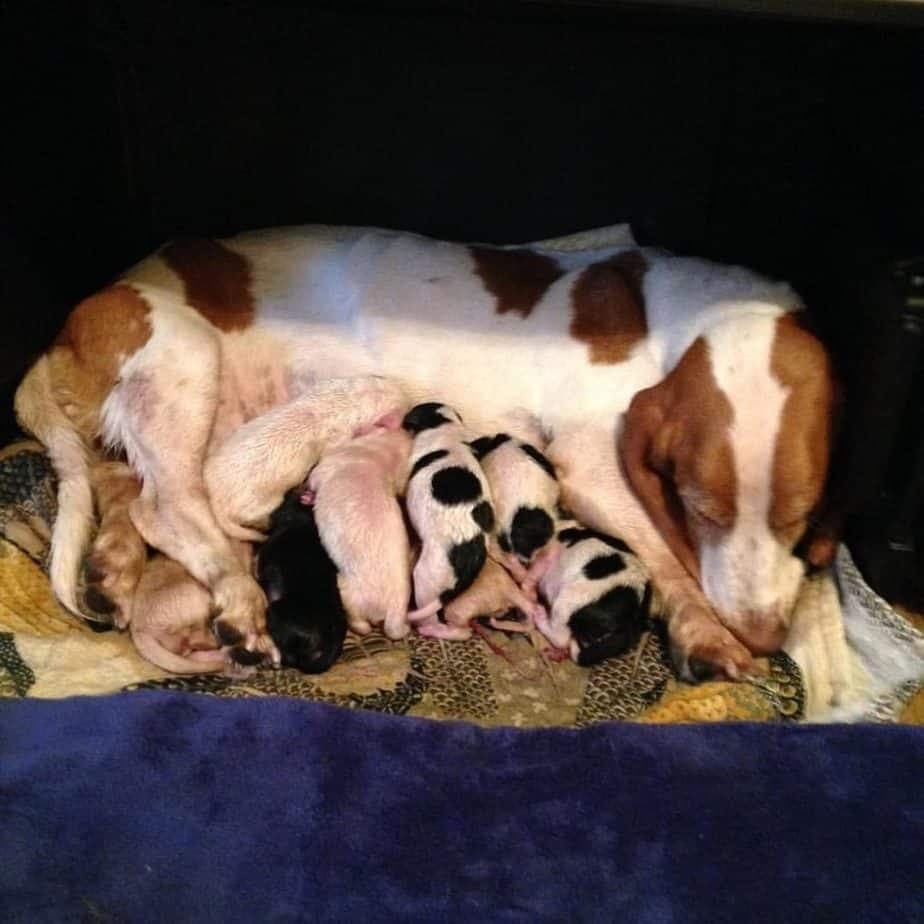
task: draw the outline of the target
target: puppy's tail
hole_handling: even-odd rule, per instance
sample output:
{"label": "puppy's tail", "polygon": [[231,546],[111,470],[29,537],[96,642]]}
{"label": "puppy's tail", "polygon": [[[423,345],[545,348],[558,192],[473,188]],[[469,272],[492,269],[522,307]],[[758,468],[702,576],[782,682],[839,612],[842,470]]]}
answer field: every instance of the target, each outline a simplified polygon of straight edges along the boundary
{"label": "puppy's tail", "polygon": [[146,660],[158,667],[174,674],[192,674],[213,673],[221,671],[226,663],[225,654],[219,649],[194,651],[185,656],[174,653],[162,645],[155,635],[142,630],[136,632],[134,622],[130,626],[132,640],[139,654]]}
{"label": "puppy's tail", "polygon": [[49,571],[52,588],[59,601],[71,612],[82,616],[77,599],[77,587],[84,553],[95,522],[93,498],[89,476],[88,452],[80,434],[55,400],[47,356],[42,356],[28,372],[15,394],[14,405],[17,418],[23,429],[35,436],[46,448],[58,478],[57,513],[52,533]]}

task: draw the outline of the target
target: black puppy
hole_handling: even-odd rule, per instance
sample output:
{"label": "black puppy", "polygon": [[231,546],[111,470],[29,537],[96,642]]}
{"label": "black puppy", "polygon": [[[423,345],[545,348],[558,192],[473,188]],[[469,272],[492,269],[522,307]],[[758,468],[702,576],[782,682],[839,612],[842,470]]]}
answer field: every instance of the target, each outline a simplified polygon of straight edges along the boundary
{"label": "black puppy", "polygon": [[282,503],[271,516],[269,537],[259,550],[257,561],[257,578],[268,598],[267,627],[281,654],[283,666],[294,667],[305,673],[314,674],[326,671],[341,654],[347,627],[346,617],[337,582],[337,570],[321,543],[312,508],[300,501],[300,488],[287,493]]}

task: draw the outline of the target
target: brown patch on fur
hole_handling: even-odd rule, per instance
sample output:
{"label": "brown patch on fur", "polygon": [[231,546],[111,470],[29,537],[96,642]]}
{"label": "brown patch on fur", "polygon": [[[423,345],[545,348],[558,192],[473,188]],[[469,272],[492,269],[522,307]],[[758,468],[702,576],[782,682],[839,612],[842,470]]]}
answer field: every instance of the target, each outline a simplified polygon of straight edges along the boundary
{"label": "brown patch on fur", "polygon": [[101,406],[117,381],[122,364],[148,341],[151,335],[150,306],[130,285],[116,284],[84,300],[73,309],[48,354],[51,381],[55,400],[89,445],[97,438]]}
{"label": "brown patch on fur", "polygon": [[698,338],[688,349],[676,367],[660,384],[637,393],[628,410],[620,438],[620,456],[631,486],[677,557],[697,579],[699,570],[691,538],[729,529],[735,523],[737,483],[733,455],[728,436],[734,410],[713,376],[709,348],[704,338]]}
{"label": "brown patch on fur", "polygon": [[528,317],[550,286],[565,273],[553,258],[524,248],[504,249],[473,245],[468,248],[475,261],[475,270],[487,289],[497,300],[496,310],[498,314],[513,312],[524,318]]}
{"label": "brown patch on fur", "polygon": [[222,332],[227,332],[246,329],[252,325],[255,307],[251,287],[251,275],[249,263],[245,258],[211,239],[191,239],[173,242],[165,246],[160,253],[167,264],[183,281],[186,302]]}
{"label": "brown patch on fur", "polygon": [[[820,502],[826,479],[833,436],[835,392],[834,375],[828,355],[822,344],[806,327],[799,315],[788,314],[779,318],[771,356],[771,373],[789,392],[783,407],[773,462],[770,525],[781,541],[792,546],[805,530],[808,520]],[[806,555],[812,564],[820,565],[831,559],[836,548],[835,537],[822,532],[811,543]]]}
{"label": "brown patch on fur", "polygon": [[571,336],[588,344],[591,363],[615,364],[626,359],[634,346],[648,334],[642,294],[642,281],[648,264],[639,251],[630,251],[591,265],[582,271],[575,283],[572,292],[573,313],[570,328]]}

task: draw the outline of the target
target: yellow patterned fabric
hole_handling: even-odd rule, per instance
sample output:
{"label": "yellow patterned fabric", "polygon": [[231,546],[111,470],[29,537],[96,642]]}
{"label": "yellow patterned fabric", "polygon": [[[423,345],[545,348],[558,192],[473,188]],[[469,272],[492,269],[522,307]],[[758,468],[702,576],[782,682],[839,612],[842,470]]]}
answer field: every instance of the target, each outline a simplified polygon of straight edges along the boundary
{"label": "yellow patterned fabric", "polygon": [[511,635],[490,631],[467,642],[444,642],[416,637],[395,644],[376,634],[361,640],[349,636],[341,660],[326,674],[311,677],[292,670],[262,670],[243,681],[220,675],[170,676],[139,657],[126,633],[99,630],[66,612],[53,598],[45,571],[55,495],[54,474],[40,445],[25,440],[0,451],[0,696],[58,697],[160,687],[223,696],[286,695],[390,713],[469,721],[487,725],[538,726],[579,726],[612,719],[664,722],[748,720],[765,721],[793,720],[803,716],[803,684],[797,665],[784,654],[771,659],[768,678],[759,685],[716,683],[692,687],[678,681],[671,668],[661,624],[653,623],[637,650],[587,670],[568,662],[551,664],[542,654],[545,644],[539,636]]}

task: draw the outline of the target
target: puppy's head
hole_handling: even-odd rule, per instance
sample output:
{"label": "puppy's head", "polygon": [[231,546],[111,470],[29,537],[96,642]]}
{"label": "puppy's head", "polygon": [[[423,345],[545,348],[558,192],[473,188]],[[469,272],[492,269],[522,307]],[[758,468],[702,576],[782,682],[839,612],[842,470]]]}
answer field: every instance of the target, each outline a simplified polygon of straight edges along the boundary
{"label": "puppy's head", "polygon": [[283,598],[270,603],[266,617],[268,629],[281,654],[283,666],[296,668],[305,674],[317,674],[328,670],[341,654],[347,627],[345,619],[321,607],[318,612],[309,612],[304,602]]}
{"label": "puppy's head", "polygon": [[516,512],[512,520],[507,543],[522,561],[529,562],[535,554],[550,541],[554,533],[555,525],[551,515],[541,508],[521,506]]}
{"label": "puppy's head", "polygon": [[571,651],[572,658],[581,666],[591,666],[611,657],[619,656],[634,647],[641,636],[647,616],[651,585],[647,585],[641,600],[635,589],[627,586],[616,586],[596,600],[575,611],[570,618],[569,625],[572,634]]}
{"label": "puppy's head", "polygon": [[462,424],[462,418],[452,407],[436,402],[427,402],[415,406],[406,414],[402,421],[402,428],[414,435],[426,430],[442,426],[446,424]]}

